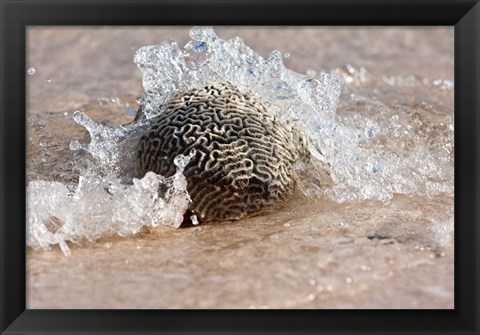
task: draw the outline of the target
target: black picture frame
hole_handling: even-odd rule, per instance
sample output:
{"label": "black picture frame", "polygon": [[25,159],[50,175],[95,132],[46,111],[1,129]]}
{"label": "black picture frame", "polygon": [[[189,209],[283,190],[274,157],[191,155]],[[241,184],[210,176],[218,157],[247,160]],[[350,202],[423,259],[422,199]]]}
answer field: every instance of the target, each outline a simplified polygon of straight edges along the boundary
{"label": "black picture frame", "polygon": [[[317,1],[296,0],[166,1],[103,0],[95,1],[17,0],[0,0],[1,49],[0,130],[1,138],[0,161],[0,214],[1,280],[0,330],[2,334],[96,333],[101,334],[123,333],[197,334],[338,333],[396,334],[402,333],[475,334],[480,333],[479,306],[480,243],[479,234],[479,182],[480,42],[480,3],[471,0],[369,1],[355,0]],[[26,310],[25,241],[25,46],[26,27],[32,25],[177,25],[229,25],[446,25],[455,27],[455,308],[451,310],[183,310]]]}

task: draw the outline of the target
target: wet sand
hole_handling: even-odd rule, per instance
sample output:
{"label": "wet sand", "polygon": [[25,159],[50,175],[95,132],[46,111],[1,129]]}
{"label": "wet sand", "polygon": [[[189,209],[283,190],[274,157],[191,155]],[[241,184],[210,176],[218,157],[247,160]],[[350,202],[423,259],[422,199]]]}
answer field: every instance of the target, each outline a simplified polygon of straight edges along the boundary
{"label": "wet sand", "polygon": [[[27,308],[443,308],[453,308],[454,270],[454,252],[453,239],[441,222],[453,205],[453,196],[415,197],[396,195],[390,205],[375,201],[339,204],[327,199],[312,199],[296,194],[280,211],[234,222],[220,222],[177,229],[166,227],[152,229],[135,237],[111,237],[72,247],[72,257],[65,257],[57,246],[47,251],[27,249]],[[179,28],[169,32],[156,28],[119,29],[97,28],[88,32],[81,28],[35,28],[28,31],[28,66],[35,66],[37,74],[28,77],[28,124],[31,137],[27,146],[28,179],[57,180],[74,183],[79,175],[71,163],[76,157],[67,147],[70,140],[84,137],[84,131],[70,119],[75,108],[93,106],[87,113],[97,120],[112,119],[108,113],[117,110],[112,122],[119,124],[128,119],[124,107],[135,106],[135,97],[142,95],[140,74],[132,60],[134,51],[142,45],[159,43],[168,38],[176,39],[181,45],[188,40],[188,28]],[[317,70],[329,70],[351,64],[364,65],[372,76],[405,75],[453,80],[453,28],[408,29],[404,28],[376,29],[330,28],[320,31],[307,27],[299,34],[297,29],[266,29],[260,32],[250,28],[224,28],[215,30],[222,39],[240,35],[246,43],[265,57],[274,48],[291,55],[285,61],[287,67],[300,72],[313,68]],[[438,107],[453,115],[453,105],[447,100]],[[339,113],[347,112],[353,107],[345,103],[339,106]],[[395,100],[395,89],[383,98]],[[111,104],[111,97],[118,99]]]}
{"label": "wet sand", "polygon": [[308,200],[298,196],[279,212],[234,222],[222,222],[178,229],[158,228],[134,238],[105,238],[93,244],[72,248],[72,257],[66,257],[58,250],[28,252],[28,294],[29,308],[313,308],[453,308],[453,246],[438,247],[432,225],[423,218],[428,211],[435,211],[439,202],[451,202],[448,198],[425,199],[398,197],[390,207],[374,201],[342,206],[328,200]]}

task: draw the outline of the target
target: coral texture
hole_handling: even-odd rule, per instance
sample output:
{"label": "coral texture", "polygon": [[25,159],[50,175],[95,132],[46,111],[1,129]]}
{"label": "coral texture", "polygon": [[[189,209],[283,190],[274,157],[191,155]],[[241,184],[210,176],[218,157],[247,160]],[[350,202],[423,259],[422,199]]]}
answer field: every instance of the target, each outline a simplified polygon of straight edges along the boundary
{"label": "coral texture", "polygon": [[194,148],[195,154],[184,172],[188,182],[188,191],[192,200],[190,210],[205,221],[239,219],[253,214],[277,204],[291,193],[294,185],[293,168],[296,161],[307,153],[305,140],[293,125],[277,118],[253,93],[244,94],[231,84],[215,83],[177,95],[169,101],[161,114],[151,120],[151,128],[141,137],[138,147],[139,168],[142,174],[152,171],[168,177],[175,173],[174,158],[180,154],[188,155]]}

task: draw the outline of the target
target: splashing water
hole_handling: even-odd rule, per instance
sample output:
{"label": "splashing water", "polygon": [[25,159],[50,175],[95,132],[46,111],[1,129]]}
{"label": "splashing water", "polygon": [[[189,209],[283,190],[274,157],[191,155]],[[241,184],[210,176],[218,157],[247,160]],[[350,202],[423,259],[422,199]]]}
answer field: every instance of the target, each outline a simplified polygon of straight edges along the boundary
{"label": "splashing water", "polygon": [[[141,106],[135,122],[115,128],[94,121],[81,111],[74,113],[74,121],[86,128],[92,138],[87,145],[74,140],[69,147],[73,150],[84,150],[91,155],[74,191],[62,183],[47,181],[33,181],[27,186],[28,212],[27,245],[44,248],[58,244],[66,255],[70,252],[66,242],[92,241],[103,235],[116,234],[123,236],[136,234],[144,227],[164,224],[176,227],[180,225],[190,200],[186,189],[187,183],[182,172],[192,156],[179,156],[175,161],[177,173],[169,179],[149,172],[141,179],[135,179],[135,145],[148,126],[148,120],[162,112],[164,106],[175,94],[214,82],[231,82],[243,92],[254,91],[279,118],[293,121],[309,138],[309,152],[329,170],[334,186],[318,189],[306,186],[302,191],[307,195],[326,196],[338,202],[372,199],[389,202],[395,193],[433,196],[440,193],[453,194],[453,118],[449,116],[439,123],[432,123],[425,116],[426,107],[419,104],[416,111],[397,105],[386,105],[367,92],[362,91],[362,85],[366,83],[374,90],[389,85],[412,87],[420,83],[410,78],[384,78],[376,81],[369,76],[365,69],[351,66],[327,74],[309,70],[307,75],[293,72],[284,66],[281,53],[274,50],[266,60],[247,46],[237,37],[227,41],[219,39],[211,27],[195,27],[190,30],[191,41],[181,48],[171,40],[158,45],[141,47],[135,54],[134,61],[141,71],[145,96],[139,100]],[[453,90],[453,83],[441,79],[426,83],[443,91]],[[351,106],[367,104],[371,107],[368,114],[355,112]],[[340,112],[336,112],[343,82],[347,83],[343,93],[348,101],[340,101]],[[194,217],[192,223],[199,223]]]}
{"label": "splashing water", "polygon": [[[333,187],[315,192],[304,190],[310,194],[329,197],[339,202],[373,199],[388,203],[395,193],[433,196],[442,192],[453,193],[453,118],[447,117],[441,129],[429,129],[427,124],[422,124],[421,115],[400,106],[387,106],[369,96],[357,94],[352,90],[350,103],[359,104],[367,100],[375,109],[369,117],[353,111],[342,116],[335,113],[343,81],[350,83],[364,83],[371,81],[366,70],[348,65],[345,71],[305,75],[294,72],[285,68],[280,51],[273,51],[266,60],[246,46],[239,37],[226,41],[219,39],[211,27],[193,27],[190,32],[192,40],[182,49],[174,42],[166,42],[158,46],[146,46],[137,51],[134,60],[141,70],[145,92],[143,113],[149,118],[161,113],[163,104],[179,92],[213,82],[231,82],[242,90],[256,92],[280,118],[292,120],[310,139],[309,151],[318,160],[328,164],[334,183]],[[379,88],[387,83],[410,87],[417,84],[413,78],[385,78],[382,83],[376,83]],[[430,85],[452,90],[454,84],[435,79]],[[392,133],[395,140],[385,141]]]}
{"label": "splashing water", "polygon": [[[65,241],[76,242],[86,239],[92,241],[102,236],[116,234],[123,236],[137,234],[144,227],[150,226],[155,227],[162,224],[178,228],[183,220],[183,214],[187,209],[190,199],[187,190],[187,182],[182,173],[186,165],[193,155],[185,156],[179,155],[175,161],[177,172],[171,178],[165,178],[150,171],[141,179],[134,178],[132,185],[125,184],[112,174],[103,178],[88,176],[82,176],[75,192],[70,192],[64,184],[56,182],[36,181],[32,182],[28,185],[27,192],[29,199],[28,203],[27,246],[47,248],[51,245],[58,244],[67,256],[70,252]],[[163,187],[166,191],[158,192]]]}

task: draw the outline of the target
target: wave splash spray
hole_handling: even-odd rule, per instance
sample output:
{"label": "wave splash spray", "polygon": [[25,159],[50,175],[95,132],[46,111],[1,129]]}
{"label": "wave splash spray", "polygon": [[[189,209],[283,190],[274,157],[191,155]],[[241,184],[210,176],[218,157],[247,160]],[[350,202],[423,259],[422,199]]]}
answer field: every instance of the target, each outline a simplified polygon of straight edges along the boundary
{"label": "wave splash spray", "polygon": [[[91,156],[75,190],[69,190],[65,184],[53,181],[31,181],[27,188],[27,246],[46,248],[58,244],[65,254],[71,253],[66,242],[93,241],[102,236],[115,234],[126,236],[138,233],[143,227],[163,225],[179,227],[190,200],[182,171],[188,163],[190,156],[179,156],[175,161],[178,173],[168,178],[149,172],[141,179],[135,179],[135,145],[148,126],[148,120],[161,113],[166,103],[176,94],[214,82],[229,82],[243,92],[254,91],[278,117],[293,122],[309,139],[309,152],[320,162],[329,168],[334,185],[323,190],[305,186],[304,193],[311,196],[326,196],[340,203],[368,199],[389,202],[395,193],[423,195],[453,194],[453,146],[453,119],[448,120],[440,142],[432,146],[428,137],[420,137],[408,115],[399,115],[391,108],[376,101],[377,115],[369,116],[354,112],[340,115],[336,112],[343,81],[364,84],[366,74],[352,67],[345,71],[305,75],[286,69],[280,51],[273,51],[266,60],[251,49],[238,37],[226,41],[219,38],[211,27],[193,27],[190,32],[191,40],[182,49],[172,40],[159,45],[142,47],[135,54],[134,61],[141,71],[145,96],[139,100],[140,107],[136,120],[130,124],[115,128],[92,121],[85,113],[78,111],[73,120],[86,128],[92,140],[87,145],[73,140],[70,149],[87,151]],[[345,88],[352,91],[350,103],[359,103],[365,99],[353,91],[353,85]],[[393,140],[384,140],[388,136],[394,134]]]}

